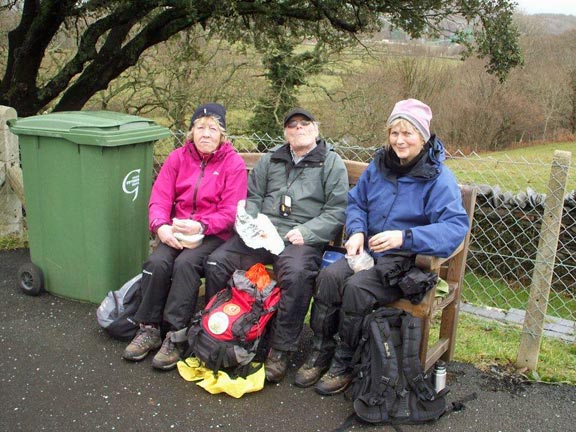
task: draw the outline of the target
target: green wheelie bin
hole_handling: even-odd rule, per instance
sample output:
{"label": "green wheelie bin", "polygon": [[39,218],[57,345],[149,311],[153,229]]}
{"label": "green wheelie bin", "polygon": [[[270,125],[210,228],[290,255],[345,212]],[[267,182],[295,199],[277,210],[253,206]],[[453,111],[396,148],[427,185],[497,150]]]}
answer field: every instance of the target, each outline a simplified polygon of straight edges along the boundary
{"label": "green wheelie bin", "polygon": [[118,289],[124,282],[140,272],[142,263],[147,258],[149,249],[149,235],[147,225],[147,206],[153,177],[153,145],[156,140],[169,136],[169,130],[141,117],[108,111],[77,111],[56,113],[12,120],[8,123],[12,132],[19,136],[25,195],[31,261],[19,269],[19,287],[27,294],[36,295],[45,290],[56,295],[99,304],[109,291]]}

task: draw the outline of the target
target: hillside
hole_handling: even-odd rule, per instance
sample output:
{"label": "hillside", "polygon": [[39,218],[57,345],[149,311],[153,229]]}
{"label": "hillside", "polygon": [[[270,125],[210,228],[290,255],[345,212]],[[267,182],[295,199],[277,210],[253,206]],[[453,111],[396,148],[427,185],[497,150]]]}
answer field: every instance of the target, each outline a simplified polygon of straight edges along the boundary
{"label": "hillside", "polygon": [[532,15],[520,15],[519,18],[526,24],[532,27],[540,29],[542,33],[556,35],[563,33],[567,31],[576,29],[576,16],[572,15],[554,14],[536,14]]}

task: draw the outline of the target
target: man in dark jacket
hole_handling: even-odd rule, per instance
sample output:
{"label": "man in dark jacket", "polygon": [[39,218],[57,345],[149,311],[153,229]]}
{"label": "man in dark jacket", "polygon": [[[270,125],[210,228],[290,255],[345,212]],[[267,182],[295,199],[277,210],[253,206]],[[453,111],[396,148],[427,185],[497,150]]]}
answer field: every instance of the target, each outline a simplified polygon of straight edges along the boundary
{"label": "man in dark jacket", "polygon": [[235,269],[246,270],[256,263],[272,264],[282,291],[282,295],[271,336],[271,349],[265,363],[266,377],[269,382],[279,382],[285,377],[289,352],[296,351],[313,290],[315,278],[318,272],[324,247],[331,241],[341,228],[344,222],[348,188],[347,171],[341,158],[319,136],[319,128],[312,114],[302,108],[295,108],[286,114],[284,121],[285,144],[262,156],[249,177],[246,210],[252,216],[262,213],[270,219],[285,242],[285,249],[277,256],[263,248],[253,249],[247,246],[237,234],[210,255],[206,265],[206,299],[225,287]]}

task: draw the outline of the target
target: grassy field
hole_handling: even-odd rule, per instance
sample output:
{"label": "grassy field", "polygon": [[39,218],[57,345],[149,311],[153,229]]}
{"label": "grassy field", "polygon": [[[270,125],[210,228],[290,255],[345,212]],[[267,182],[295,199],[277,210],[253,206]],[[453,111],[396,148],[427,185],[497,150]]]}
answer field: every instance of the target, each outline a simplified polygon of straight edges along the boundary
{"label": "grassy field", "polygon": [[[473,364],[478,368],[487,370],[492,366],[497,365],[515,372],[515,364],[517,357],[521,334],[520,327],[480,319],[464,314],[460,314],[457,343],[455,350],[455,360]],[[527,379],[555,383],[565,383],[576,384],[576,344],[561,341],[556,339],[545,337],[542,341],[537,371],[525,372]],[[437,330],[438,323],[435,324]]]}
{"label": "grassy field", "polygon": [[[462,291],[462,300],[469,303],[479,306],[495,307],[500,309],[507,310],[514,308],[523,310],[528,303],[529,293],[529,289],[515,289],[503,282],[496,281],[483,277],[479,277],[472,273],[466,273],[465,278],[464,287]],[[551,289],[549,297],[547,310],[550,315],[569,320],[572,320],[576,311],[576,298],[573,296],[570,297]]]}
{"label": "grassy field", "polygon": [[448,160],[447,164],[455,174],[460,182],[467,183],[497,185],[504,191],[523,192],[530,188],[539,193],[547,193],[550,174],[550,165],[553,159],[555,150],[567,151],[572,153],[572,163],[568,177],[567,191],[576,190],[576,142],[566,143],[551,143],[498,152],[468,155],[453,155],[454,159]]}

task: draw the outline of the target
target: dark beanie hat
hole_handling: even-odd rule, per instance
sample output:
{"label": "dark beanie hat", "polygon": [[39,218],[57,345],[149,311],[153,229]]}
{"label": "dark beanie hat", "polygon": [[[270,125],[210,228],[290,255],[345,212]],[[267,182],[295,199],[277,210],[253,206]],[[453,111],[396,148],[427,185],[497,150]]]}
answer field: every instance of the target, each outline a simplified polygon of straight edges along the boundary
{"label": "dark beanie hat", "polygon": [[191,118],[190,129],[191,129],[196,119],[207,116],[212,116],[216,117],[219,123],[224,130],[226,127],[226,109],[222,105],[215,103],[205,103],[207,104],[200,105],[195,111]]}
{"label": "dark beanie hat", "polygon": [[285,128],[288,122],[289,122],[291,118],[297,115],[300,115],[312,121],[315,121],[315,119],[311,113],[306,110],[302,108],[295,108],[291,110],[285,115],[283,123],[283,124]]}

